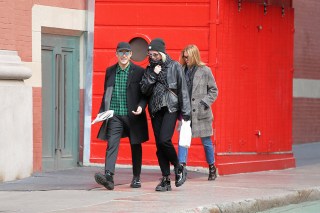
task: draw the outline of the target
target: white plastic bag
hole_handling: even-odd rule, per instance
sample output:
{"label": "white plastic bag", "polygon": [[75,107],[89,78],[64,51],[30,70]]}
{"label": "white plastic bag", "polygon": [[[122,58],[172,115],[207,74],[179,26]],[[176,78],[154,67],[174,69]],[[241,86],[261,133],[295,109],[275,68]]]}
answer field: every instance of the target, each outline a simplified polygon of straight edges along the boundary
{"label": "white plastic bag", "polygon": [[191,144],[192,133],[191,130],[191,125],[190,127],[191,122],[190,120],[188,121],[184,121],[182,118],[182,123],[180,131],[179,140],[179,145],[186,148],[189,148]]}

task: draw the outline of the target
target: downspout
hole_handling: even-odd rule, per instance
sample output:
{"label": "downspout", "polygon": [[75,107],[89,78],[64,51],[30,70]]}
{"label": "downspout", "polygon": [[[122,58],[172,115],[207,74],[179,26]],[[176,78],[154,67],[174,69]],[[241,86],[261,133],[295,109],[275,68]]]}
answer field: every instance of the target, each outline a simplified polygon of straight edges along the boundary
{"label": "downspout", "polygon": [[86,21],[87,31],[87,50],[86,67],[85,78],[84,101],[84,136],[83,159],[83,165],[89,165],[90,151],[91,126],[92,103],[92,87],[93,65],[93,54],[94,32],[94,14],[95,0],[87,0],[87,17]]}
{"label": "downspout", "polygon": [[[215,79],[217,79],[218,71],[217,73],[218,65],[218,25],[220,24],[219,13],[219,9],[220,4],[219,0],[212,0],[210,2],[209,27],[209,31],[208,52],[208,65],[211,69]],[[216,137],[215,124],[213,124],[214,129],[213,136],[213,141],[216,145]]]}
{"label": "downspout", "polygon": [[218,38],[217,25],[221,24],[220,23],[219,16],[219,0],[211,0],[210,2],[210,6],[209,11],[210,9],[209,32],[208,52],[208,64],[209,66],[215,74],[218,64],[218,44],[217,46]]}

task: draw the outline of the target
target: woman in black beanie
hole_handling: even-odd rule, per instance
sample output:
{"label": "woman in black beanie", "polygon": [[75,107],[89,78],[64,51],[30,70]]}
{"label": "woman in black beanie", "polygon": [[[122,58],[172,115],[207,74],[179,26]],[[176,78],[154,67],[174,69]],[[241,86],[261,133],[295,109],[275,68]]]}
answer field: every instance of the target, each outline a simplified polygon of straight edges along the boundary
{"label": "woman in black beanie", "polygon": [[149,62],[141,82],[141,92],[149,97],[148,109],[150,114],[157,148],[157,156],[159,165],[163,176],[160,182],[155,189],[157,191],[171,191],[170,174],[170,163],[174,166],[175,176],[175,186],[178,187],[185,183],[187,172],[184,166],[179,164],[177,154],[172,142],[172,137],[174,132],[177,119],[180,114],[184,120],[190,120],[190,103],[187,85],[186,82],[181,65],[176,61],[172,60],[168,54],[166,54],[164,41],[160,38],[156,38],[151,41],[148,47]]}

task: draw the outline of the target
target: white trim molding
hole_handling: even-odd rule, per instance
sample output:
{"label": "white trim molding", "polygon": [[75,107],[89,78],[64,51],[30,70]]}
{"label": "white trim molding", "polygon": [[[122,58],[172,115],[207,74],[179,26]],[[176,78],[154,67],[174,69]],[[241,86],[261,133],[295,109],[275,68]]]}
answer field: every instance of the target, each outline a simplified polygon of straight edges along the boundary
{"label": "white trim molding", "polygon": [[293,98],[320,98],[320,80],[301,79],[293,79]]}
{"label": "white trim molding", "polygon": [[[41,33],[45,32],[48,33],[69,35],[80,36],[81,41],[84,41],[82,32],[86,32],[87,29],[86,24],[86,10],[80,10],[63,8],[40,5],[35,4],[32,9],[32,62],[25,62],[26,66],[30,67],[33,73],[31,78],[25,81],[28,85],[35,87],[41,87],[42,85],[41,78],[42,80],[41,67]],[[83,71],[84,69],[83,64],[80,63],[80,77],[82,80]],[[82,49],[80,49],[80,56],[85,55],[81,53]],[[84,59],[80,57],[80,61],[84,61]],[[82,84],[82,81],[79,82]]]}

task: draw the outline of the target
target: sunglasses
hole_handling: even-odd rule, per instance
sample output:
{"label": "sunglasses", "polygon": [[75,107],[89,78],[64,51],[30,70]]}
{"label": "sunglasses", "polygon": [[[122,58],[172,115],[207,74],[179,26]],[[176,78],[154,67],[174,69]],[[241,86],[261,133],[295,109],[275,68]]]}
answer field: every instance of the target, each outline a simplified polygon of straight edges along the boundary
{"label": "sunglasses", "polygon": [[189,57],[190,56],[183,56],[183,57],[186,61]]}
{"label": "sunglasses", "polygon": [[157,58],[160,54],[156,53],[150,54],[151,53],[147,54],[149,57]]}
{"label": "sunglasses", "polygon": [[125,56],[129,56],[130,52],[128,51],[123,51],[125,52],[121,51],[118,51],[117,53],[120,57]]}

